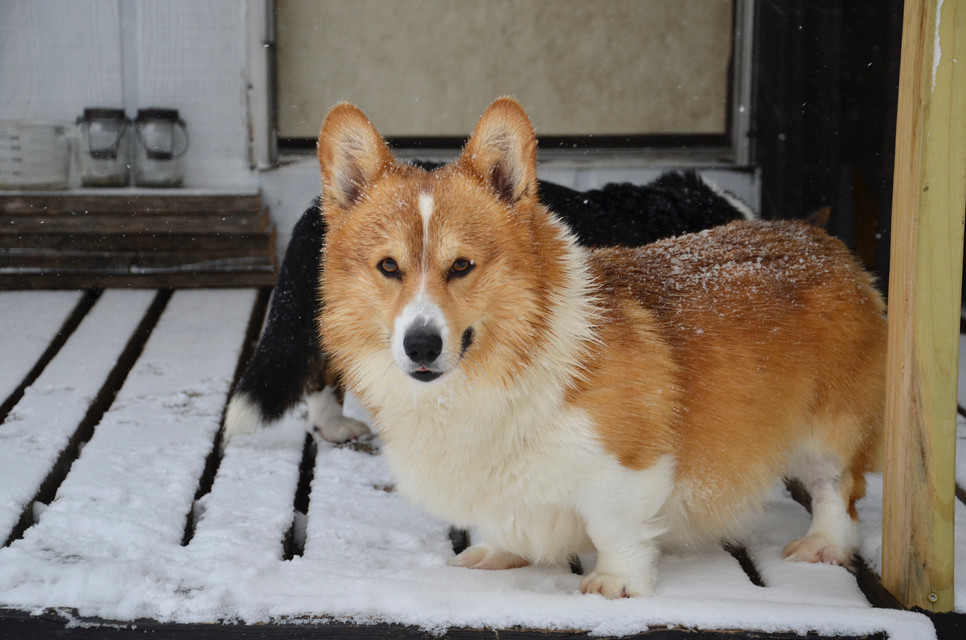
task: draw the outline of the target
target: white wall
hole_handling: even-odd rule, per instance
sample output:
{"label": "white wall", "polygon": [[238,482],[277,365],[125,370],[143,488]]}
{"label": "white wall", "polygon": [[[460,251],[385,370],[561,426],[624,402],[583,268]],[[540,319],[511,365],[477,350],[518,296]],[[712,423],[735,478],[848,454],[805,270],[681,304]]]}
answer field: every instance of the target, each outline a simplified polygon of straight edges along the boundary
{"label": "white wall", "polygon": [[88,106],[123,107],[132,118],[140,107],[168,107],[178,109],[189,130],[192,145],[184,159],[186,186],[253,186],[258,178],[249,168],[246,60],[246,12],[250,4],[237,0],[1,0],[0,5],[0,118],[73,121]]}
{"label": "white wall", "polygon": [[104,105],[121,106],[123,100],[119,8],[117,2],[108,0],[90,2],[8,0],[0,3],[0,117],[46,120],[69,120],[78,115],[84,106]]}

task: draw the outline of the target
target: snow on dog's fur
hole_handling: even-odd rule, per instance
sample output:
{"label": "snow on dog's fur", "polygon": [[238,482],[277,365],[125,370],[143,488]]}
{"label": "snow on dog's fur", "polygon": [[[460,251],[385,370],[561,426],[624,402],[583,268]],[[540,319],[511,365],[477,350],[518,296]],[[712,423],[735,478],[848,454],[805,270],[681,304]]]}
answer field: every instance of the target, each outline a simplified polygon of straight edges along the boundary
{"label": "snow on dog's fur", "polygon": [[885,327],[881,297],[843,245],[819,230],[796,223],[741,222],[632,249],[589,250],[578,246],[571,232],[537,201],[536,142],[529,120],[517,102],[503,97],[485,111],[459,159],[433,173],[397,162],[362,111],[340,103],[327,116],[318,142],[326,225],[321,281],[323,345],[348,386],[371,412],[399,491],[434,515],[477,532],[480,542],[453,558],[453,565],[493,569],[564,561],[572,554],[596,548],[598,566],[582,581],[581,590],[610,597],[647,595],[655,590],[654,566],[661,546],[670,541],[690,543],[726,538],[737,531],[746,515],[782,475],[799,477],[811,493],[813,518],[809,531],[784,549],[790,560],[846,563],[855,547],[854,503],[864,492],[863,474],[877,464],[883,395]]}

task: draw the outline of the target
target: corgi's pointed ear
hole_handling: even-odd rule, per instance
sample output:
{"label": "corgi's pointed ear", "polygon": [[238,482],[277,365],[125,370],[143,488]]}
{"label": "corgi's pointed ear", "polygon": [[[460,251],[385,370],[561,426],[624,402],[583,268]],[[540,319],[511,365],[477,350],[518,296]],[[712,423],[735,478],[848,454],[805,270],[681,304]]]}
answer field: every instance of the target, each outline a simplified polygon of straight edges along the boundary
{"label": "corgi's pointed ear", "polygon": [[457,162],[468,168],[493,189],[496,194],[507,204],[514,205],[523,200],[537,197],[536,157],[536,140],[533,128],[523,108],[513,98],[503,97],[491,104],[479,120],[461,156]]}
{"label": "corgi's pointed ear", "polygon": [[323,190],[323,201],[329,210],[334,206],[340,209],[347,209],[357,202],[369,184],[390,168],[395,161],[384,140],[361,110],[348,103],[339,103],[329,112],[323,124],[317,144],[317,151],[320,164]]}

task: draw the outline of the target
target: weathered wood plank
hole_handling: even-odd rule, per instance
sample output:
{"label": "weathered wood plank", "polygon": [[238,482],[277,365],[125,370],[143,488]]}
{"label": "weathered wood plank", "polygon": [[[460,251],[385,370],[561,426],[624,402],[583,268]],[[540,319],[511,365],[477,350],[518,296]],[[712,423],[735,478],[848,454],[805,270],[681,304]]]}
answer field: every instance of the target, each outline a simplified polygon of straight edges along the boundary
{"label": "weathered wood plank", "polygon": [[[316,459],[310,498],[304,557],[339,563],[338,554],[332,552],[347,544],[358,545],[358,548],[389,549],[393,544],[383,537],[375,523],[387,518],[418,523],[419,529],[412,527],[400,536],[415,544],[406,544],[409,553],[439,553],[430,563],[442,566],[444,557],[451,552],[445,524],[433,522],[403,500],[398,494],[387,490],[395,484],[382,458],[349,448],[320,444]],[[345,522],[347,531],[352,531],[353,536],[345,536],[328,525],[334,519]],[[426,535],[437,538],[434,550],[426,549]],[[382,505],[380,510],[370,509],[373,504]],[[400,568],[405,562],[397,558],[394,562],[400,562]],[[351,468],[352,474],[345,473]]]}
{"label": "weathered wood plank", "polygon": [[962,116],[966,92],[966,1],[910,0],[905,2],[897,125],[890,278],[884,490],[882,578],[886,587],[905,605],[946,612],[953,606],[953,531],[956,386],[963,238],[963,217],[966,206],[966,120]]}
{"label": "weathered wood plank", "polygon": [[47,192],[38,194],[27,192],[0,193],[0,214],[12,216],[41,215],[56,217],[67,215],[104,214],[168,215],[183,214],[222,216],[236,212],[258,212],[262,210],[261,196],[256,192],[238,194],[200,193],[196,190],[179,190],[175,191],[167,190],[116,190],[92,192],[88,190],[68,192]]}
{"label": "weathered wood plank", "polygon": [[114,291],[104,293],[48,366],[24,394],[0,427],[0,468],[4,469],[4,479],[0,486],[0,540],[6,539],[28,503],[35,495],[78,427],[154,297],[151,291]]}
{"label": "weathered wood plank", "polygon": [[0,270],[10,273],[31,273],[42,272],[51,273],[92,272],[103,271],[109,273],[147,273],[153,271],[190,271],[203,272],[207,270],[223,271],[242,270],[248,267],[272,266],[273,261],[264,251],[212,249],[206,251],[172,250],[82,251],[38,251],[25,249],[21,250],[0,250]]}
{"label": "weathered wood plank", "polygon": [[294,514],[294,502],[305,435],[306,418],[299,414],[287,416],[269,429],[236,437],[226,446],[211,491],[197,502],[195,533],[189,545],[189,551],[199,553],[209,558],[221,558],[227,562],[261,562],[281,559],[285,534],[292,525]]}
{"label": "weathered wood plank", "polygon": [[3,326],[0,336],[0,402],[4,401],[21,383],[47,348],[83,295],[81,292],[0,292],[0,316]]}
{"label": "weathered wood plank", "polygon": [[244,265],[244,270],[233,268],[205,271],[197,269],[178,272],[170,271],[165,272],[157,271],[139,274],[127,271],[79,271],[62,273],[46,270],[29,273],[0,273],[0,290],[15,289],[74,289],[91,287],[104,288],[163,288],[178,289],[260,287],[274,285],[276,276],[274,269],[267,265]]}
{"label": "weathered wood plank", "polygon": [[125,213],[67,213],[59,215],[0,215],[0,245],[9,246],[10,236],[29,234],[59,235],[72,234],[90,234],[109,235],[143,233],[248,233],[265,231],[271,223],[266,209],[260,212],[225,212],[221,215],[192,211],[143,215],[137,212]]}
{"label": "weathered wood plank", "polygon": [[[759,600],[763,595],[763,588],[752,583],[748,575],[730,553],[719,547],[711,547],[704,550],[690,551],[681,555],[670,553],[665,555],[660,561],[658,571],[661,595],[666,597],[697,598],[707,598],[712,599],[725,597],[742,599]],[[587,563],[584,569],[586,573],[592,570],[594,563]]]}
{"label": "weathered wood plank", "polygon": [[[260,286],[273,284],[276,265],[274,228],[257,192],[221,194],[195,190],[173,192],[161,190],[103,190],[90,193],[84,192],[31,194],[19,192],[0,196],[0,289],[136,286],[143,287],[193,287]],[[241,274],[236,280],[225,276],[236,272]]]}
{"label": "weathered wood plank", "polygon": [[272,235],[265,233],[218,232],[205,230],[197,232],[169,232],[120,232],[100,233],[96,231],[52,233],[27,233],[0,237],[0,253],[13,262],[20,256],[34,255],[40,257],[62,254],[143,252],[148,255],[170,253],[194,254],[203,256],[210,251],[240,256],[256,255],[268,258]]}
{"label": "weathered wood plank", "polygon": [[839,566],[785,561],[782,556],[782,550],[787,543],[805,534],[809,526],[810,516],[805,507],[780,491],[767,504],[765,510],[742,541],[760,573],[766,588],[760,597],[770,601],[817,605],[833,605],[866,610],[870,605],[847,569]]}

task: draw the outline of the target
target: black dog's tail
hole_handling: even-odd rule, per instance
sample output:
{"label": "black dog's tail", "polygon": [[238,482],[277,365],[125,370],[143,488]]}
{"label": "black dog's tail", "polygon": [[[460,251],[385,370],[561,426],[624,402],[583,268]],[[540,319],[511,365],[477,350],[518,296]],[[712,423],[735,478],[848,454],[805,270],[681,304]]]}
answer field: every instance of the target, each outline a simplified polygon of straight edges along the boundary
{"label": "black dog's tail", "polygon": [[316,324],[320,309],[318,290],[321,250],[326,229],[319,202],[305,211],[295,226],[280,269],[278,281],[272,297],[266,325],[253,355],[240,379],[226,412],[224,441],[238,434],[251,432],[263,425],[277,420],[300,401],[307,387],[322,370],[322,356]]}

